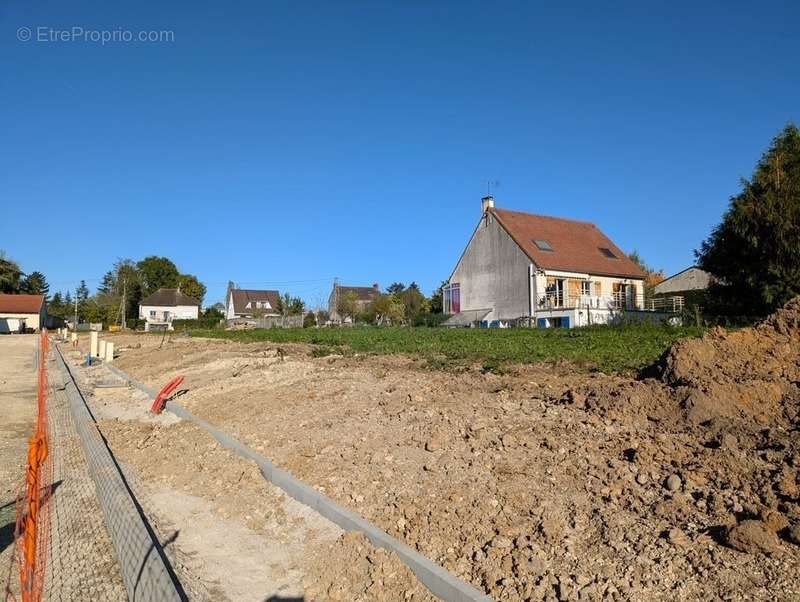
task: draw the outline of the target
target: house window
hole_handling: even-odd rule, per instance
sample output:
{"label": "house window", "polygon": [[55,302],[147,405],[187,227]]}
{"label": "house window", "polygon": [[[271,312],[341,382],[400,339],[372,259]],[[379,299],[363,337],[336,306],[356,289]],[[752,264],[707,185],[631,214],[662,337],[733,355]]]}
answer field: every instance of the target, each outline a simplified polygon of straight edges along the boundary
{"label": "house window", "polygon": [[150,310],[149,314],[151,319],[155,319],[156,317],[156,313],[158,313],[154,310]]}
{"label": "house window", "polygon": [[443,288],[443,309],[445,314],[455,314],[460,312],[460,283],[453,283]]}
{"label": "house window", "polygon": [[553,252],[554,250],[549,241],[542,239],[534,239],[534,243],[538,248],[540,250],[549,252]]}
{"label": "house window", "polygon": [[591,282],[587,280],[585,281],[581,281],[581,294],[585,296],[587,296],[591,295]]}
{"label": "house window", "polygon": [[611,249],[605,247],[601,247],[602,248],[599,248],[600,252],[606,257],[612,259],[617,259],[617,257]]}

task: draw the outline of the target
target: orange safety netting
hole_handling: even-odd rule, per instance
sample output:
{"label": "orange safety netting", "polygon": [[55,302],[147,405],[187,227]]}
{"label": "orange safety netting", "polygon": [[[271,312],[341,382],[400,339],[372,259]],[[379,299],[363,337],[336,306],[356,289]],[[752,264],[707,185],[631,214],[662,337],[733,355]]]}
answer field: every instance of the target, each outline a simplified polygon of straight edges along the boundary
{"label": "orange safety netting", "polygon": [[[49,512],[49,499],[52,483],[52,463],[49,452],[49,434],[47,414],[48,384],[46,364],[49,348],[49,341],[46,330],[43,329],[40,339],[38,366],[37,415],[35,433],[29,440],[25,480],[17,497],[15,538],[17,545],[17,558],[20,574],[20,593],[23,602],[39,602],[42,597],[48,551],[47,547],[50,529]],[[8,583],[6,589],[6,598],[15,599]]]}

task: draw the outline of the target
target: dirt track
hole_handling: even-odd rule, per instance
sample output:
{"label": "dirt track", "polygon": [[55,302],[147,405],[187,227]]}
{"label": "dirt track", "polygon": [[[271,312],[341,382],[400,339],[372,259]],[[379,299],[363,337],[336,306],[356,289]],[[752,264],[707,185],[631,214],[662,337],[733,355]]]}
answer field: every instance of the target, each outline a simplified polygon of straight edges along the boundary
{"label": "dirt track", "polygon": [[[795,305],[762,327],[729,334],[714,331],[702,339],[678,344],[669,356],[662,380],[638,381],[563,368],[520,366],[508,375],[484,374],[476,368],[458,374],[425,370],[414,360],[402,357],[311,358],[309,348],[172,338],[160,349],[158,337],[117,335],[118,366],[155,387],[183,373],[190,392],[180,400],[193,412],[220,427],[498,599],[797,599],[800,594],[800,516],[798,412],[800,405],[800,305]],[[307,596],[322,599],[330,587],[348,588],[338,573],[341,565],[322,560]],[[118,423],[117,428],[143,429],[158,441],[193,441],[203,434],[187,432],[183,425],[147,427]],[[135,438],[125,433],[115,443],[130,449]],[[362,599],[390,599],[392,587]],[[365,579],[361,570],[352,582]]]}
{"label": "dirt track", "polygon": [[[0,415],[0,483],[2,494],[0,500],[0,587],[5,588],[14,546],[14,530],[16,515],[15,501],[19,487],[24,479],[29,435],[33,432],[36,419],[36,377],[34,355],[36,347],[36,337],[32,335],[0,336]],[[18,595],[18,581],[16,573],[12,573],[11,584]]]}

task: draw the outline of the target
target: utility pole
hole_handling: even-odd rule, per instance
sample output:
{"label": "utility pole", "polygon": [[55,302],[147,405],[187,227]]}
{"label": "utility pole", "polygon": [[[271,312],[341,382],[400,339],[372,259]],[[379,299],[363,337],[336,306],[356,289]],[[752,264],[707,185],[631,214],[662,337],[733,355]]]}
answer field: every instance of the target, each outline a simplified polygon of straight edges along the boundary
{"label": "utility pole", "polygon": [[75,293],[74,310],[74,330],[77,334],[78,316],[78,293],[77,288]]}
{"label": "utility pole", "polygon": [[122,321],[121,328],[122,330],[126,329],[126,277],[123,280],[123,291],[121,308],[122,316]]}

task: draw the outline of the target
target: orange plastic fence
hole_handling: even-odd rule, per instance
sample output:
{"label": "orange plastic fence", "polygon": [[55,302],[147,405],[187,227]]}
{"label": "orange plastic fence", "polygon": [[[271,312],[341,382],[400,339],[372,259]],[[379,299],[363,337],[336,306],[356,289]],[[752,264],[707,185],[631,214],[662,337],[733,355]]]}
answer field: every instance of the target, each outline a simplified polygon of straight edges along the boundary
{"label": "orange plastic fence", "polygon": [[47,414],[47,402],[49,390],[46,365],[49,349],[49,340],[46,330],[43,329],[40,340],[38,370],[37,415],[35,432],[29,441],[25,481],[17,503],[16,538],[18,549],[17,559],[19,563],[20,577],[20,591],[23,602],[40,602],[44,588],[44,579],[47,559],[50,524],[49,517],[49,496],[52,484],[52,464],[49,453],[49,432]]}

